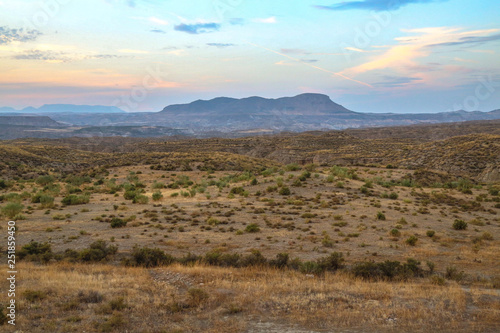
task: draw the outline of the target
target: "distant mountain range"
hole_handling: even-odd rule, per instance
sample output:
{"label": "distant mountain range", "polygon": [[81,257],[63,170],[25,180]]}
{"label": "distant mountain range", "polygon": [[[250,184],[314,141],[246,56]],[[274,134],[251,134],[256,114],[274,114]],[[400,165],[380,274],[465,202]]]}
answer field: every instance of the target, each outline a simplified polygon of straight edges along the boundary
{"label": "distant mountain range", "polygon": [[[500,119],[500,109],[489,112],[475,111],[471,112],[459,111],[436,113],[405,114],[385,113],[361,113],[352,111],[334,102],[324,94],[306,93],[293,97],[286,97],[275,99],[269,99],[255,96],[241,99],[220,97],[209,100],[198,100],[191,103],[171,105],[158,112],[127,113],[117,107],[107,106],[93,106],[60,104],[46,105],[39,108],[28,108],[18,111],[11,108],[0,108],[0,115],[14,115],[14,112],[28,114],[47,115],[59,125],[86,127],[97,127],[103,131],[100,136],[115,135],[133,136],[138,133],[145,137],[150,131],[152,136],[171,133],[202,137],[211,136],[231,136],[252,135],[264,133],[274,133],[286,131],[297,132],[320,130],[340,130],[350,128],[393,126],[432,123],[443,123]],[[131,132],[130,126],[138,128]],[[57,135],[50,130],[51,135]],[[77,136],[82,133],[72,133]],[[70,130],[66,135],[72,134]]]}
{"label": "distant mountain range", "polygon": [[126,112],[117,107],[112,106],[90,105],[84,105],[62,104],[47,104],[37,108],[31,107],[27,107],[21,110],[16,110],[10,107],[0,107],[0,112],[30,113],[44,114],[51,113],[124,113]]}

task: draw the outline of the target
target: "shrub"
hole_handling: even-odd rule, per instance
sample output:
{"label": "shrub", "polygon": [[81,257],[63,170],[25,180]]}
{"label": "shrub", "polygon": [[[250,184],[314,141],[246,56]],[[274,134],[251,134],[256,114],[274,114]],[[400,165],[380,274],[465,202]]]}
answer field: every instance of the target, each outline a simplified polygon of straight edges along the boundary
{"label": "shrub", "polygon": [[172,264],[174,262],[174,258],[160,249],[156,248],[153,249],[145,247],[140,248],[136,246],[133,250],[132,255],[135,262],[135,265],[147,267],[154,267],[168,265]]}
{"label": "shrub", "polygon": [[402,234],[401,233],[398,229],[395,228],[390,231],[390,235],[394,237],[398,237]]}
{"label": "shrub", "polygon": [[419,239],[415,236],[414,235],[410,236],[406,241],[406,245],[407,244],[411,246],[415,246],[418,240]]}
{"label": "shrub", "polygon": [[107,245],[106,241],[102,240],[98,240],[89,245],[89,249],[85,249],[79,252],[79,259],[83,261],[89,262],[93,262],[107,260],[110,256],[115,254],[117,251],[117,247],[113,245]]}
{"label": "shrub", "polygon": [[389,198],[393,200],[399,199],[398,198],[398,194],[394,192],[392,192],[389,194]]}
{"label": "shrub", "polygon": [[156,191],[158,192],[154,192],[152,196],[153,201],[158,201],[162,199],[163,197],[163,196],[160,191]]}
{"label": "shrub", "polygon": [[334,271],[343,268],[345,259],[343,257],[343,253],[339,252],[334,252],[329,255],[329,256],[322,258],[318,259],[317,263],[321,270]]}
{"label": "shrub", "polygon": [[287,187],[283,187],[279,190],[279,194],[285,196],[287,196],[291,194],[291,192],[289,188]]}
{"label": "shrub", "polygon": [[459,219],[456,219],[452,225],[453,229],[458,230],[466,230],[468,226],[467,222],[464,221]]}
{"label": "shrub", "polygon": [[379,220],[386,220],[385,214],[381,212],[377,212],[376,218]]}
{"label": "shrub", "polygon": [[149,198],[147,196],[140,194],[134,197],[132,202],[134,203],[143,204],[147,204],[149,202]]}
{"label": "shrub", "polygon": [[282,268],[287,266],[288,264],[289,258],[289,254],[287,253],[279,253],[276,255],[276,259],[270,260],[270,265],[275,267]]}
{"label": "shrub", "polygon": [[241,265],[245,267],[246,266],[261,266],[267,264],[267,260],[261,253],[261,252],[255,249],[252,249],[250,254],[245,256],[241,258]]}
{"label": "shrub", "polygon": [[15,203],[8,203],[4,206],[1,208],[1,212],[7,216],[8,218],[12,218],[18,214],[22,212],[22,210],[24,207],[22,204],[13,202]]}
{"label": "shrub", "polygon": [[40,176],[36,179],[36,183],[39,185],[44,186],[52,183],[56,180],[55,179],[53,176],[49,175],[46,175],[44,176]]}
{"label": "shrub", "polygon": [[255,223],[250,223],[252,224],[247,225],[245,229],[245,231],[251,233],[255,233],[260,231],[260,229],[259,225]]}
{"label": "shrub", "polygon": [[62,204],[67,205],[76,205],[85,204],[89,203],[89,199],[90,199],[88,195],[78,195],[72,194],[68,196],[67,196],[62,200]]}
{"label": "shrub", "polygon": [[435,234],[435,231],[433,230],[428,230],[426,233],[427,236],[432,238]]}
{"label": "shrub", "polygon": [[53,255],[51,248],[51,244],[47,243],[48,242],[43,243],[39,243],[35,241],[31,241],[31,242],[23,246],[18,253],[19,258],[22,259],[26,258],[27,260],[41,262],[47,262],[52,259]]}
{"label": "shrub", "polygon": [[116,218],[112,218],[111,223],[112,224],[110,224],[112,228],[118,228],[125,227],[127,225],[127,221],[121,220],[123,219],[118,218],[114,217]]}

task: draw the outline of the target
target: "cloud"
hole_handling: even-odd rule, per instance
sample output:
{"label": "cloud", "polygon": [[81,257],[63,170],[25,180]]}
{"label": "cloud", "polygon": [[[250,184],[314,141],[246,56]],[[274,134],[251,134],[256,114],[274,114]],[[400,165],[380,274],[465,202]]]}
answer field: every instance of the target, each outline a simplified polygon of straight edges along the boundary
{"label": "cloud", "polygon": [[26,42],[35,41],[42,33],[37,30],[28,30],[23,28],[17,29],[12,29],[7,26],[0,26],[0,45],[5,44],[9,44],[15,42]]}
{"label": "cloud", "polygon": [[19,54],[12,56],[13,59],[20,60],[29,60],[44,61],[54,63],[58,63],[76,61],[80,60],[97,59],[103,59],[120,58],[116,55],[102,54],[90,55],[74,54],[58,51],[46,50],[32,49]]}
{"label": "cloud", "polygon": [[414,77],[410,77],[394,76],[384,75],[386,76],[383,76],[384,81],[378,82],[373,84],[374,86],[385,87],[398,87],[406,85],[406,84],[421,80],[421,78]]}
{"label": "cloud", "polygon": [[283,48],[280,50],[282,53],[289,54],[311,54],[305,50],[301,49],[295,49]]}
{"label": "cloud", "polygon": [[212,32],[217,31],[220,29],[220,24],[216,23],[205,23],[187,24],[183,23],[178,25],[177,25],[173,28],[177,31],[185,32],[191,34],[195,34],[208,33]]}
{"label": "cloud", "polygon": [[415,3],[429,3],[446,1],[448,0],[361,0],[359,1],[352,1],[342,2],[328,6],[317,5],[313,6],[319,9],[339,11],[344,10],[353,10],[357,9],[366,10],[383,11],[396,10],[404,6]]}
{"label": "cloud", "polygon": [[152,16],[154,17],[149,17],[148,20],[153,23],[161,25],[167,25],[169,24],[168,21],[163,20],[159,18]]}
{"label": "cloud", "polygon": [[158,29],[154,29],[150,30],[150,32],[157,33],[165,34],[166,32],[164,30]]}
{"label": "cloud", "polygon": [[62,52],[47,51],[35,50],[30,50],[20,54],[15,55],[11,58],[18,60],[38,60],[50,62],[67,62],[71,60],[71,59],[66,53]]}
{"label": "cloud", "polygon": [[306,63],[315,63],[319,61],[316,59],[300,59],[301,62]]}
{"label": "cloud", "polygon": [[438,27],[436,28],[426,28],[406,30],[401,31],[412,34],[412,36],[394,38],[397,44],[389,48],[383,53],[377,56],[373,57],[368,61],[357,66],[345,70],[341,73],[352,75],[380,69],[392,68],[398,69],[419,66],[416,60],[420,58],[424,58],[430,55],[433,47],[438,46],[457,45],[457,43],[482,41],[483,42],[495,40],[497,35],[490,35],[499,29],[464,31],[457,28]]}
{"label": "cloud", "polygon": [[274,16],[267,18],[257,18],[253,20],[254,22],[261,23],[272,24],[277,23],[276,17]]}
{"label": "cloud", "polygon": [[496,35],[486,36],[469,36],[461,37],[458,41],[450,42],[439,43],[428,45],[429,47],[446,46],[470,45],[478,45],[483,44],[487,42],[493,41],[500,40],[500,34],[494,34]]}
{"label": "cloud", "polygon": [[235,44],[229,43],[207,43],[206,45],[215,47],[220,48],[224,48],[228,47],[235,46]]}

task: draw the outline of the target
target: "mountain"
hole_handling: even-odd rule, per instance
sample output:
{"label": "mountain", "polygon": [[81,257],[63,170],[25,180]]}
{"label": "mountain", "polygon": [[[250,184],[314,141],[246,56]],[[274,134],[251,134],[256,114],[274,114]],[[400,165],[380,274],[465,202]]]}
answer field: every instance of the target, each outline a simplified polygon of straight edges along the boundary
{"label": "mountain", "polygon": [[286,97],[275,99],[268,99],[256,96],[240,99],[221,97],[206,101],[200,100],[187,104],[182,104],[168,106],[160,113],[175,115],[191,115],[196,114],[200,115],[233,116],[254,116],[258,115],[263,116],[273,115],[290,116],[311,116],[349,114],[355,113],[333,102],[327,95],[308,93],[292,97]]}
{"label": "mountain", "polygon": [[83,105],[61,104],[46,104],[37,109],[37,113],[124,113],[126,112],[114,106],[88,105]]}
{"label": "mountain", "polygon": [[13,116],[9,115],[0,115],[0,125],[9,125],[22,126],[45,127],[60,127],[63,125],[46,116],[35,116],[17,115]]}

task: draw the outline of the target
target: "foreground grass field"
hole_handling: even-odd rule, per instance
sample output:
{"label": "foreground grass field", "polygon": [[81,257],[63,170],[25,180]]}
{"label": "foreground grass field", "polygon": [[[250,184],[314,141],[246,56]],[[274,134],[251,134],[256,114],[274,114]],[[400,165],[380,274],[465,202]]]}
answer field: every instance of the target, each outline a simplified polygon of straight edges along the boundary
{"label": "foreground grass field", "polygon": [[475,287],[464,287],[453,281],[440,286],[423,279],[409,282],[367,282],[342,273],[308,276],[295,271],[255,267],[238,269],[200,266],[187,267],[179,265],[150,269],[98,264],[93,265],[60,263],[41,266],[24,262],[19,267],[21,282],[18,287],[19,317],[16,330],[29,332],[280,332],[497,332],[500,316],[500,297],[498,290]]}

